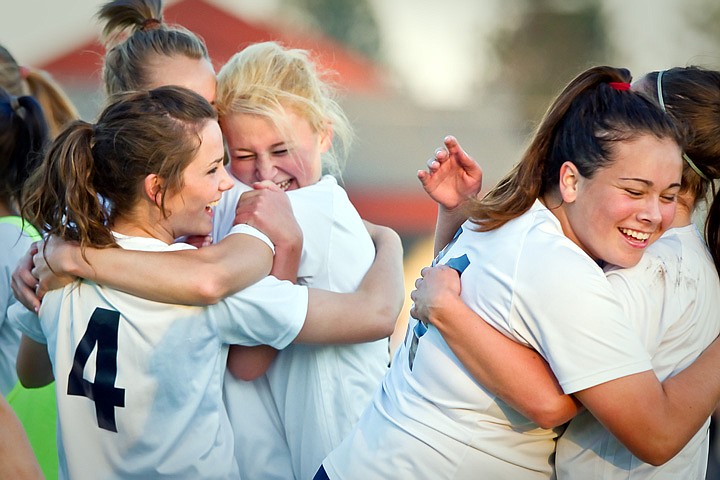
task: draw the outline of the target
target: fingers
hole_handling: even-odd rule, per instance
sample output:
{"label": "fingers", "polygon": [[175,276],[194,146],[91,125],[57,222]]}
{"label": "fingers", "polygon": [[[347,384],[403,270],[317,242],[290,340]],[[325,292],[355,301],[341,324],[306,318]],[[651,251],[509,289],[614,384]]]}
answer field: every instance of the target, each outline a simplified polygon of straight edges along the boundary
{"label": "fingers", "polygon": [[264,180],[259,182],[255,182],[252,186],[254,190],[260,190],[264,189],[274,191],[280,192],[283,190],[276,184],[270,180]]}
{"label": "fingers", "polygon": [[459,164],[463,166],[474,165],[476,164],[475,160],[465,152],[458,142],[454,136],[447,136],[444,140],[445,146],[450,156],[454,157]]}
{"label": "fingers", "polygon": [[11,280],[11,286],[14,296],[29,310],[37,313],[40,306],[40,298],[36,295],[37,281],[31,272],[32,267],[30,250],[21,260],[13,273]]}

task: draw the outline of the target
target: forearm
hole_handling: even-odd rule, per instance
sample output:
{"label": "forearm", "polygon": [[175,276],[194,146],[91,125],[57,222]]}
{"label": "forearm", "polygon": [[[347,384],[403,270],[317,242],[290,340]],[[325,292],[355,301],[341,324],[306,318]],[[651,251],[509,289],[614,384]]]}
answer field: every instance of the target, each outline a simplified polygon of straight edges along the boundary
{"label": "forearm", "polygon": [[404,295],[404,286],[402,258],[402,245],[396,233],[387,228],[383,228],[372,234],[376,247],[376,258],[356,292],[341,294],[313,289],[308,290],[310,299],[306,321],[296,341],[303,343],[354,343],[371,341],[387,337],[392,333],[398,315],[402,307]]}
{"label": "forearm", "polygon": [[46,386],[54,381],[51,362],[48,353],[47,346],[36,342],[23,334],[18,352],[16,366],[16,370],[20,383],[27,388],[38,388]]}
{"label": "forearm", "polygon": [[453,238],[456,232],[465,221],[467,217],[462,206],[456,208],[451,210],[446,208],[438,204],[438,213],[437,217],[434,241],[434,255],[437,255]]}
{"label": "forearm", "polygon": [[272,261],[272,251],[263,241],[248,235],[237,234],[228,236],[217,244],[199,249],[162,252],[135,251],[119,249],[85,249],[86,261],[78,249],[74,249],[70,263],[62,266],[63,271],[145,298],[161,302],[194,305],[204,305],[211,304],[256,282],[269,273]]}
{"label": "forearm", "polygon": [[279,351],[269,346],[263,345],[251,347],[235,345],[231,345],[229,351],[227,365],[228,368],[235,378],[246,381],[252,381],[264,374],[270,366]]}
{"label": "forearm", "polygon": [[648,371],[625,377],[576,393],[578,398],[632,453],[645,462],[656,465],[666,462],[677,454],[699,430],[715,410],[720,396],[720,345],[716,340],[691,366],[661,384],[653,372]]}
{"label": "forearm", "polygon": [[522,414],[544,428],[551,428],[567,422],[577,414],[580,408],[579,403],[572,396],[564,394],[548,364],[536,351],[511,340],[491,326],[462,302],[459,296],[456,305],[449,305],[441,312],[435,312],[431,319],[455,354],[471,375],[482,385]]}
{"label": "forearm", "polygon": [[287,280],[296,283],[297,279],[297,274],[301,258],[302,250],[302,245],[293,244],[288,246],[275,246],[275,254],[272,267],[270,274],[281,280]]}
{"label": "forearm", "polygon": [[2,433],[0,437],[0,478],[15,479],[43,479],[42,472],[38,464],[23,427],[4,397],[0,396],[0,429]]}

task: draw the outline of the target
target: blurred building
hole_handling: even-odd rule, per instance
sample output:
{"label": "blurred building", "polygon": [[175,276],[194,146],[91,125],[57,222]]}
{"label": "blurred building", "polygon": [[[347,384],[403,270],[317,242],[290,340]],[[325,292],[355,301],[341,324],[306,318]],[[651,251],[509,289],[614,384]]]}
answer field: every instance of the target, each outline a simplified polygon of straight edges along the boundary
{"label": "blurred building", "polygon": [[[431,234],[434,226],[436,207],[425,195],[416,178],[416,173],[442,142],[444,135],[451,133],[458,137],[469,152],[473,153],[485,168],[486,185],[492,185],[516,158],[523,139],[515,124],[510,96],[498,93],[477,101],[481,108],[445,110],[423,108],[394,86],[390,73],[379,64],[346,46],[317,32],[295,25],[291,27],[279,20],[271,24],[255,19],[249,19],[210,0],[181,0],[167,6],[164,14],[166,22],[180,24],[204,38],[216,68],[220,67],[233,53],[254,42],[276,40],[288,46],[310,50],[318,62],[326,69],[337,72],[336,80],[343,94],[341,102],[355,128],[357,137],[342,179],[351,198],[364,218],[395,228],[402,235],[407,247],[417,239]],[[67,50],[37,66],[50,72],[66,89],[86,119],[93,119],[104,101],[99,78],[105,49],[95,38],[77,45],[68,45]]]}

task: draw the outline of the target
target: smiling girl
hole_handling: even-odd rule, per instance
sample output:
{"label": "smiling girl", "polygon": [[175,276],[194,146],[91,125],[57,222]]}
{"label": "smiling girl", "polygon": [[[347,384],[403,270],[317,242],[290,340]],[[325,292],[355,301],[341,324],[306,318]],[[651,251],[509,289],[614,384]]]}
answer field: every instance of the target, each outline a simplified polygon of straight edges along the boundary
{"label": "smiling girl", "polygon": [[[330,87],[309,57],[309,51],[285,48],[274,42],[264,42],[247,47],[232,57],[218,73],[217,106],[230,157],[229,170],[238,182],[234,191],[218,206],[214,234],[220,239],[233,224],[236,198],[248,185],[269,183],[288,193],[295,217],[303,232],[303,247],[297,278],[299,284],[341,292],[353,292],[371,264],[375,250],[359,215],[334,177],[323,172],[339,172],[339,154],[349,146],[351,128]],[[370,342],[354,343],[345,338],[342,345],[293,345],[280,351],[265,374],[249,383],[228,376],[225,387],[226,403],[233,423],[236,441],[236,455],[243,478],[310,479],[323,459],[349,432],[380,382],[388,364],[388,339],[381,338]],[[232,350],[228,367],[242,378],[249,362]]]}
{"label": "smiling girl", "polygon": [[[385,306],[377,293],[390,286],[383,276],[397,277],[400,273],[384,268],[372,270],[356,294],[333,294],[282,282],[270,276],[210,307],[189,307],[149,301],[88,281],[79,281],[45,295],[38,317],[17,305],[10,314],[24,331],[17,371],[22,384],[33,388],[56,380],[61,478],[234,478],[239,475],[233,457],[233,436],[221,396],[228,344],[268,344],[281,349],[294,340],[314,343],[335,342],[362,317],[352,312],[373,303],[384,311]],[[37,173],[31,177],[22,210],[26,218],[47,234],[78,242],[83,253],[90,247],[166,252],[194,248],[173,240],[182,235],[207,235],[212,227],[212,207],[233,184],[223,167],[224,145],[214,108],[197,94],[176,86],[143,92],[134,92],[115,97],[96,123],[74,122],[57,138]],[[269,271],[273,247],[262,234],[247,225],[234,228],[233,235],[245,234],[247,242],[259,242],[266,251],[261,257]],[[347,323],[335,321],[340,315]]]}
{"label": "smiling girl", "polygon": [[[610,431],[648,462],[661,462],[699,430],[720,397],[720,376],[712,370],[720,350],[662,385],[654,374],[648,353],[624,313],[599,264],[609,262],[626,267],[637,265],[650,242],[659,238],[672,222],[683,171],[679,135],[671,120],[642,95],[630,91],[629,71],[597,66],[578,75],[554,101],[519,164],[481,200],[471,202],[470,217],[450,244],[439,253],[436,263],[460,278],[462,290],[455,293],[469,308],[507,336],[531,348],[547,360],[563,390],[576,396]],[[501,399],[502,395],[476,382],[442,335],[471,336],[477,326],[447,331],[414,318],[381,388],[349,437],[325,459],[316,479],[409,477],[420,478],[554,478],[554,448],[561,429],[534,423]],[[699,395],[693,409],[685,406]],[[420,319],[422,311],[412,311]]]}

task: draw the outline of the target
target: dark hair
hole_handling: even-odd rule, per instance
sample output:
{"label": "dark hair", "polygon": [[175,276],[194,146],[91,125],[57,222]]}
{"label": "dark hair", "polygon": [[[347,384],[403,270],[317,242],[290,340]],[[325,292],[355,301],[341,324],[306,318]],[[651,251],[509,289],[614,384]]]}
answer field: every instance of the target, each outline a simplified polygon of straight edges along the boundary
{"label": "dark hair", "polygon": [[53,78],[45,71],[34,68],[20,66],[15,59],[6,48],[0,46],[0,87],[6,90],[11,94],[19,97],[29,95],[35,98],[42,108],[47,122],[50,134],[54,138],[64,126],[71,121],[79,118],[78,112],[66,94]]}
{"label": "dark hair", "polygon": [[[136,202],[145,177],[150,174],[156,174],[165,180],[160,193],[164,201],[166,191],[182,188],[182,173],[194,157],[200,145],[199,132],[209,120],[216,119],[216,112],[208,102],[196,93],[181,87],[162,87],[149,91],[128,92],[114,97],[94,125],[83,121],[77,121],[68,126],[52,144],[44,161],[31,177],[23,199],[22,212],[26,219],[39,230],[69,240],[79,241],[81,246],[109,247],[117,245],[110,229],[114,219],[127,214]],[[164,214],[164,203],[160,205]]]}
{"label": "dark hair", "polygon": [[[687,137],[684,152],[707,179],[702,178],[686,160],[683,165],[682,190],[689,192],[695,197],[697,203],[706,199],[711,189],[714,197],[708,207],[708,213],[705,224],[705,237],[716,268],[720,273],[720,205],[714,187],[714,182],[720,178],[720,72],[695,66],[673,68],[663,72],[662,79],[663,102],[668,113],[686,129]],[[653,72],[646,75],[641,89],[657,102],[658,98],[657,80],[659,72]]]}
{"label": "dark hair", "polygon": [[150,81],[149,68],[155,56],[170,56],[182,55],[193,59],[210,58],[204,42],[200,37],[181,26],[173,25],[166,25],[163,21],[161,0],[115,0],[103,5],[96,16],[105,23],[103,36],[107,50],[103,70],[103,81],[106,91],[109,95],[121,92],[146,88]]}
{"label": "dark hair", "polygon": [[43,112],[39,104],[30,96],[13,96],[0,87],[0,200],[15,209],[21,197],[22,189],[31,172],[37,167],[42,159],[43,150],[48,140],[48,129]]}
{"label": "dark hair", "polygon": [[[570,82],[549,107],[521,161],[482,200],[474,201],[469,208],[469,215],[482,231],[492,230],[521,215],[529,209],[535,200],[558,189],[560,167],[567,161],[573,161],[582,177],[591,178],[598,169],[608,166],[613,160],[613,148],[616,143],[631,140],[645,134],[650,134],[660,138],[670,138],[682,145],[682,134],[670,117],[642,94],[627,90],[631,77],[629,70],[603,66],[589,68]],[[619,89],[611,86],[610,82],[617,82],[625,88]]]}

